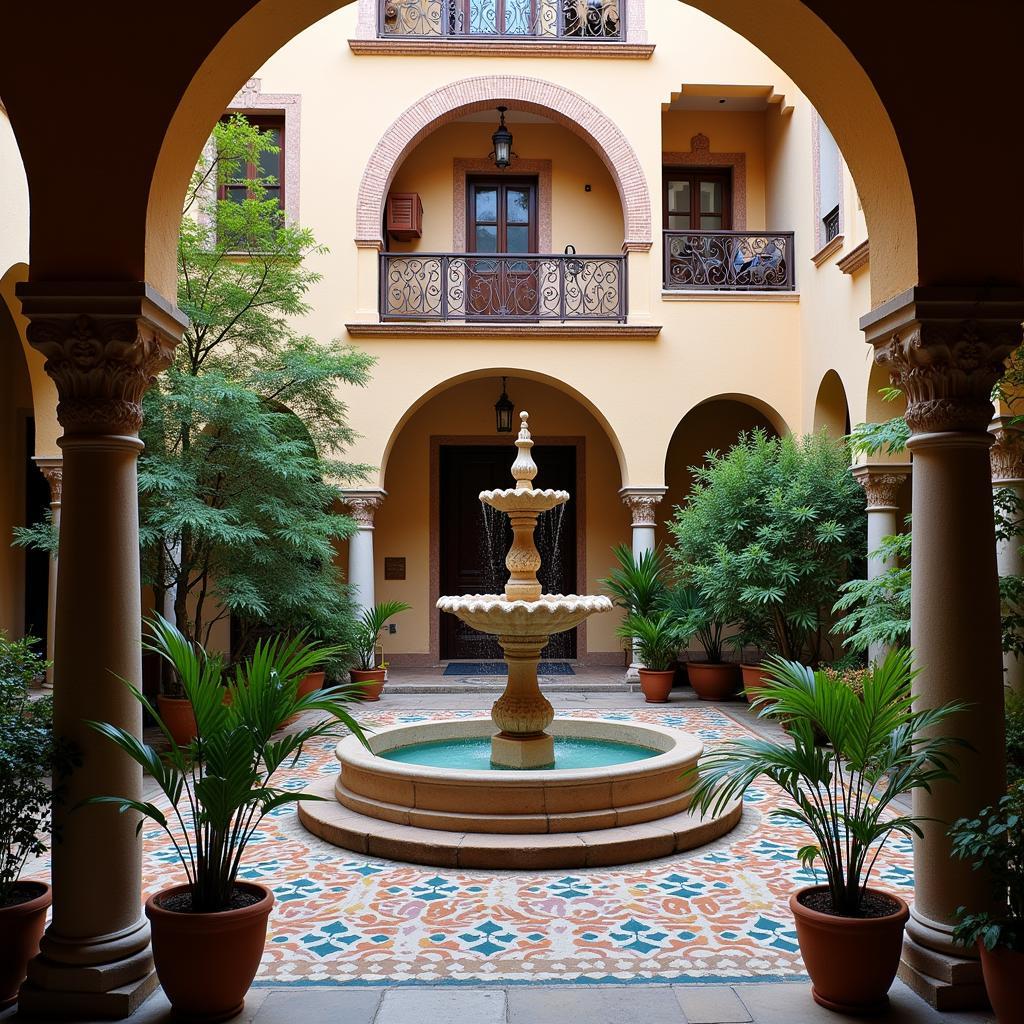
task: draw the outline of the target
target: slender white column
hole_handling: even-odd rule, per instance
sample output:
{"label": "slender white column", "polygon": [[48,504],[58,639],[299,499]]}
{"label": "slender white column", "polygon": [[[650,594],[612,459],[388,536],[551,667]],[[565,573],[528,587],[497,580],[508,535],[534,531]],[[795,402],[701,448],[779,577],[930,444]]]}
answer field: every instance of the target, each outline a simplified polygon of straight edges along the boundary
{"label": "slender white column", "polygon": [[349,540],[349,566],[348,581],[356,608],[362,610],[373,607],[375,603],[375,569],[373,536],[375,514],[386,496],[386,492],[380,490],[348,491],[344,499],[358,528]]}
{"label": "slender white column", "polygon": [[55,615],[54,732],[77,748],[81,761],[67,779],[65,800],[54,807],[54,826],[61,836],[52,846],[53,915],[19,998],[20,1013],[50,1020],[65,1017],[123,1017],[131,1014],[156,985],[141,895],[141,840],[136,834],[136,816],[101,806],[79,807],[91,796],[111,794],[138,799],[142,796],[142,770],[85,722],[94,718],[141,734],[141,708],[122,680],[141,688],[140,581],[136,461],[142,445],[137,435],[142,420],[141,399],[156,374],[169,363],[184,322],[180,314],[144,284],[79,285],[30,282],[17,288],[29,323],[27,340],[46,357],[45,369],[57,384],[62,453],[62,515]]}
{"label": "slender white column", "polygon": [[[993,492],[1006,488],[1013,491],[1019,500],[1024,500],[1024,434],[1019,427],[1009,425],[1010,417],[1000,417],[989,427],[994,440],[990,453]],[[997,542],[997,565],[1000,576],[1024,576],[1024,535]],[[1024,659],[1011,652],[1003,652],[1004,684],[1018,693],[1024,693]]]}
{"label": "slender white column", "polygon": [[[45,689],[53,690],[53,664],[55,653],[57,580],[58,578],[58,554],[56,550],[50,557],[48,577],[47,626],[46,659],[50,664],[46,671]],[[50,508],[53,527],[59,536],[61,512],[63,459],[59,456],[55,457],[34,457],[34,460],[50,487]]]}
{"label": "slender white column", "polygon": [[[619,490],[620,497],[631,513],[632,541],[633,556],[638,558],[656,547],[656,508],[667,491],[667,487],[659,487],[626,487]],[[635,681],[639,679],[639,670],[642,666],[638,659],[634,649],[632,661],[626,673],[626,681]]]}
{"label": "slender white column", "polygon": [[[884,538],[894,535],[899,532],[897,495],[908,477],[911,469],[909,464],[872,464],[853,467],[853,475],[865,491],[867,499],[867,578],[873,579],[881,575],[894,566],[894,560],[878,556],[877,552]],[[888,652],[888,646],[873,643],[868,652],[869,662],[877,662],[883,659]]]}
{"label": "slender white column", "polygon": [[957,751],[956,778],[914,793],[914,811],[922,821],[923,837],[915,841],[915,891],[900,977],[941,1008],[961,1007],[983,999],[983,987],[975,955],[952,941],[958,906],[974,912],[991,906],[991,885],[985,873],[951,857],[948,824],[995,802],[1005,789],[1004,720],[999,602],[989,459],[992,388],[1004,370],[1004,360],[1022,341],[1024,290],[917,288],[893,299],[860,321],[877,357],[906,396],[913,468],[912,643],[919,672],[913,684],[917,707],[930,707],[961,699],[970,707],[936,727],[938,732],[967,741],[968,747]]}

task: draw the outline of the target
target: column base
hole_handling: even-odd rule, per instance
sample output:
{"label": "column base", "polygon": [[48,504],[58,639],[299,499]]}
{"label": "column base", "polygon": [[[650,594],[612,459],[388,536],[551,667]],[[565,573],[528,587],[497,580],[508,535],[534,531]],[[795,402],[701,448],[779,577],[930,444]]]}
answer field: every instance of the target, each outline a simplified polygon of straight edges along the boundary
{"label": "column base", "polygon": [[987,1009],[989,1005],[985,990],[980,961],[934,951],[921,945],[909,937],[905,937],[898,977],[919,996],[939,1011]]}
{"label": "column base", "polygon": [[554,767],[554,754],[553,737],[545,733],[534,736],[518,738],[499,733],[492,737],[491,752],[491,762],[494,767],[513,769],[549,769]]}
{"label": "column base", "polygon": [[78,1018],[122,1019],[131,1016],[159,986],[151,952],[148,948],[126,959],[111,964],[83,965],[57,964],[40,956],[30,962],[27,981],[21,987],[18,1000],[18,1016],[43,1019]]}

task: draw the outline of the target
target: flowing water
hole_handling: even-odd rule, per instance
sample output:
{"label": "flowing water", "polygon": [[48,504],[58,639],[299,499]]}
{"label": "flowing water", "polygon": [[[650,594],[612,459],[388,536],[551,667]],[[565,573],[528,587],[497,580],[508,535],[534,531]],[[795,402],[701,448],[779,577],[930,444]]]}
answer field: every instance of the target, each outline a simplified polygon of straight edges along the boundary
{"label": "flowing water", "polygon": [[[393,761],[435,767],[461,769],[484,770],[491,768],[491,740],[489,736],[455,740],[441,740],[410,745],[383,752],[380,757]],[[594,768],[644,760],[658,755],[661,751],[640,745],[590,738],[556,736],[554,740],[555,769],[571,769]]]}

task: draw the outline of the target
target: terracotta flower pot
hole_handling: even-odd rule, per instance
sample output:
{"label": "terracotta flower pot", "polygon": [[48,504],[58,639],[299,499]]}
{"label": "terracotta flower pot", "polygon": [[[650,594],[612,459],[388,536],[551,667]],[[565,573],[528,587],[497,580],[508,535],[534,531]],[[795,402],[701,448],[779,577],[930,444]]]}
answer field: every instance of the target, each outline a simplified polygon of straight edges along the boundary
{"label": "terracotta flower pot", "polygon": [[812,886],[790,895],[789,904],[794,917],[801,954],[812,982],[812,995],[817,1003],[831,1010],[853,1014],[869,1014],[883,1011],[888,1004],[888,993],[899,966],[905,923],[909,915],[908,905],[897,896],[870,888],[867,893],[890,898],[899,908],[886,916],[870,918],[842,917],[813,910],[799,901],[802,896],[827,890],[827,886]]}
{"label": "terracotta flower pot", "polygon": [[178,746],[186,746],[197,736],[197,727],[194,712],[190,701],[183,698],[174,698],[159,694],[157,698],[157,708],[161,718],[167,727]]}
{"label": "terracotta flower pot", "polygon": [[0,1010],[16,1001],[20,985],[25,979],[29,960],[39,952],[39,944],[45,927],[46,913],[52,901],[52,893],[49,885],[41,882],[26,881],[15,884],[15,894],[24,898],[19,902],[0,907]]}
{"label": "terracotta flower pot", "polygon": [[639,674],[641,689],[647,703],[662,703],[667,702],[672,688],[675,676],[675,669],[663,671],[640,668]]}
{"label": "terracotta flower pot", "polygon": [[249,882],[237,882],[236,888],[259,897],[258,902],[246,907],[211,913],[193,913],[170,910],[163,905],[168,899],[187,890],[187,885],[175,885],[157,893],[146,901],[145,912],[151,923],[153,956],[159,981],[172,1006],[176,1018],[192,1021],[211,1022],[228,1020],[242,1011],[246,994],[258,969],[265,945],[268,917],[274,902],[273,892],[261,885]]}
{"label": "terracotta flower pot", "polygon": [[768,677],[760,665],[740,664],[742,674],[744,694],[748,703],[752,703],[759,698],[760,691],[768,684]]}
{"label": "terracotta flower pot", "polygon": [[352,682],[356,684],[362,684],[363,688],[361,698],[365,701],[379,701],[384,686],[385,676],[385,669],[362,670],[358,669],[350,669],[350,677]]}
{"label": "terracotta flower pot", "polygon": [[[297,687],[296,696],[300,698],[314,692],[322,689],[325,679],[325,671],[310,672],[300,681]],[[297,714],[286,717],[280,724],[279,728],[286,726],[297,720],[300,716]]]}
{"label": "terracotta flower pot", "polygon": [[687,673],[691,686],[701,700],[722,701],[732,699],[741,687],[741,675],[739,666],[733,663],[713,663],[687,662]]}
{"label": "terracotta flower pot", "polygon": [[1024,974],[1024,953],[1004,948],[998,948],[990,951],[979,942],[979,950],[986,991],[998,1024],[1022,1024],[1024,1020],[1024,1006],[1021,1002],[1020,993],[1021,978]]}

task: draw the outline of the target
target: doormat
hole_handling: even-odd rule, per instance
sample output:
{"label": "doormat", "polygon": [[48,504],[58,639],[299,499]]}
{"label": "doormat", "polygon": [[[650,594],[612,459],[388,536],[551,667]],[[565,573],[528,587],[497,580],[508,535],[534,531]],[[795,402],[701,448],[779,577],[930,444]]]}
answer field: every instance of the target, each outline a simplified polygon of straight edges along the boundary
{"label": "doormat", "polygon": [[[496,676],[507,675],[507,663],[494,661],[492,662],[471,662],[451,663],[445,666],[443,676],[482,676],[491,675]],[[539,675],[575,675],[572,665],[562,662],[547,662],[541,661],[538,669]]]}

